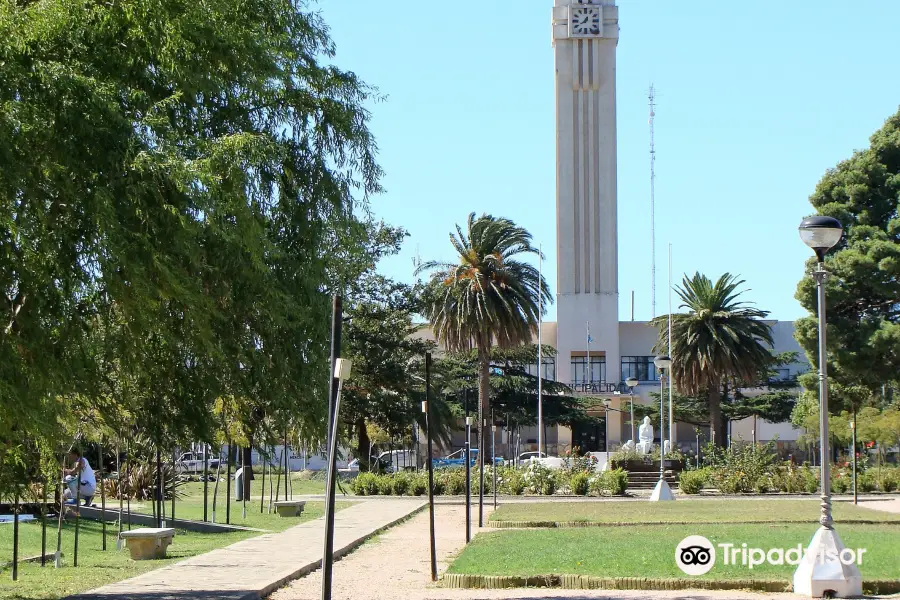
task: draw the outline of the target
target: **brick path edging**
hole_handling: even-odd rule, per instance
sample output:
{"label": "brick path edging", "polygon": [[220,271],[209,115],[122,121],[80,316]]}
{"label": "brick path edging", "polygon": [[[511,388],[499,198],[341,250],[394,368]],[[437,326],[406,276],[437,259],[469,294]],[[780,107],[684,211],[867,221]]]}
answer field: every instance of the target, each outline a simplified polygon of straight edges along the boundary
{"label": "brick path edging", "polygon": [[[574,521],[516,521],[499,520],[495,521],[488,521],[488,527],[497,529],[562,528],[620,527],[640,525],[640,526],[649,525],[702,525],[706,523],[682,521],[658,521],[624,522]],[[775,524],[809,524],[810,520],[761,520],[759,521],[717,521],[715,525],[732,525],[745,524],[752,525]],[[900,521],[885,520],[881,521],[862,519],[841,520],[841,524],[890,525],[900,525]]]}
{"label": "brick path edging", "polygon": [[[676,579],[623,577],[595,577],[579,575],[554,575],[523,577],[519,576],[495,576],[447,573],[442,579],[444,587],[460,589],[497,589],[542,587],[546,588],[581,589],[637,590],[656,591],[698,589],[713,590],[747,590],[765,592],[791,592],[791,582],[756,580]],[[892,580],[863,581],[863,591],[867,594],[880,595],[900,592],[900,581]]]}

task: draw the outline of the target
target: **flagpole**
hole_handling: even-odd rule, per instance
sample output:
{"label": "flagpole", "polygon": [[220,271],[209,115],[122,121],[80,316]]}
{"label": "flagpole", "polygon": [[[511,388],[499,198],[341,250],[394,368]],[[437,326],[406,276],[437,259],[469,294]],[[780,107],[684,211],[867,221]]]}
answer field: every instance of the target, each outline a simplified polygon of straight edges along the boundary
{"label": "flagpole", "polygon": [[[672,359],[672,244],[669,242],[669,271],[668,276],[669,280],[668,285],[668,354]],[[673,383],[672,370],[670,367],[668,384],[669,388],[669,431],[670,449],[675,450],[675,444],[673,398]]]}
{"label": "flagpole", "polygon": [[542,410],[542,310],[542,290],[541,286],[542,278],[542,244],[539,248],[539,316],[538,337],[537,360],[537,374],[538,380],[537,384],[538,396],[537,400],[538,408],[538,457],[543,450],[543,433]]}

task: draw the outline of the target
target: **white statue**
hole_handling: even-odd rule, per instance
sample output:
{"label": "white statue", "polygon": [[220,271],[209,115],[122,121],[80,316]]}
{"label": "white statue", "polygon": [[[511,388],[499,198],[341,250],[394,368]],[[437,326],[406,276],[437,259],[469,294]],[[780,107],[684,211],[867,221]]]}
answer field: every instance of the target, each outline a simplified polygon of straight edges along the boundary
{"label": "white statue", "polygon": [[628,440],[627,442],[622,445],[622,450],[626,452],[630,452],[635,450],[635,442],[632,440]]}
{"label": "white statue", "polygon": [[638,452],[645,455],[650,453],[652,448],[654,436],[653,429],[649,417],[645,416],[642,423],[639,428],[639,442],[636,446]]}
{"label": "white statue", "polygon": [[664,457],[669,454],[671,449],[670,440],[665,440],[664,443]]}

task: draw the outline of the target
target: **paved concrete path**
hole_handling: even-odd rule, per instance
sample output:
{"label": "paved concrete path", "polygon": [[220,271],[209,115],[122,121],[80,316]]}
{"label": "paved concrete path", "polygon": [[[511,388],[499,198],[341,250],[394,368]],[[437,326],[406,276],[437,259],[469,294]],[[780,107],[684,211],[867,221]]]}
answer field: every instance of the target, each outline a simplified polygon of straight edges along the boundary
{"label": "paved concrete path", "polygon": [[[450,589],[430,582],[430,567],[428,515],[427,510],[380,536],[377,541],[366,545],[334,566],[333,600],[551,600],[555,599],[578,600],[801,600],[800,596],[788,594],[758,594],[733,590],[725,591],[705,591],[693,590],[671,591],[569,590],[549,588],[527,588],[492,590]],[[439,573],[443,574],[465,545],[464,507],[440,504],[436,509],[436,544]],[[321,586],[321,572],[314,572],[273,593],[268,600],[310,600],[319,597]],[[481,535],[490,530],[473,527],[472,535]]]}
{"label": "paved concrete path", "polygon": [[[103,599],[108,600],[151,600],[202,599],[253,600],[266,596],[289,581],[307,574],[319,568],[323,554],[324,532],[324,518],[304,523],[280,533],[265,534],[134,577],[71,597],[67,600]],[[404,519],[428,503],[420,499],[397,499],[386,502],[361,501],[336,513],[334,551],[336,557],[343,556],[380,531]]]}

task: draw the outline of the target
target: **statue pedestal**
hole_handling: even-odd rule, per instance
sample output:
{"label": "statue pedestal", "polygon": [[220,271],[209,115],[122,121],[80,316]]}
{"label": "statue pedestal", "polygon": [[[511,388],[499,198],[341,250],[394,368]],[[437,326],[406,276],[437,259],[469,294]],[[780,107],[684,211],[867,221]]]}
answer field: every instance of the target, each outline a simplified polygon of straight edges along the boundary
{"label": "statue pedestal", "polygon": [[658,482],[649,500],[653,502],[660,501],[674,501],[675,498],[667,482],[663,479],[658,481]]}

